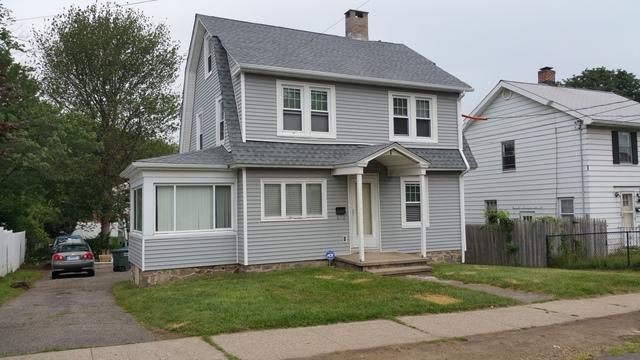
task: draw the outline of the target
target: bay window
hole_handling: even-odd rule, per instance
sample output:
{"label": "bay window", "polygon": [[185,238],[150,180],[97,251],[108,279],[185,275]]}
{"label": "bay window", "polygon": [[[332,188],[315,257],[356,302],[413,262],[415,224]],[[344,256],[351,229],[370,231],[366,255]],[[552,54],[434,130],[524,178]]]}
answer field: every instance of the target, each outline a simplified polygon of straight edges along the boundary
{"label": "bay window", "polygon": [[277,130],[278,136],[312,137],[327,138],[335,138],[336,129],[335,118],[335,90],[333,85],[313,84],[276,80],[277,92]]}
{"label": "bay window", "polygon": [[142,187],[133,190],[133,230],[142,231],[142,224],[143,198]]}
{"label": "bay window", "polygon": [[389,112],[390,116],[389,129],[389,135],[390,141],[402,141],[432,143],[437,143],[436,96],[432,95],[400,93],[389,93]]}
{"label": "bay window", "polygon": [[231,229],[232,225],[231,185],[227,184],[221,185],[156,185],[156,231],[161,232],[214,230]]}
{"label": "bay window", "polygon": [[304,179],[300,180],[292,179],[285,179],[281,180],[271,179],[263,179],[261,182],[262,200],[262,221],[275,220],[288,220],[303,219],[326,218],[326,181],[323,179]]}

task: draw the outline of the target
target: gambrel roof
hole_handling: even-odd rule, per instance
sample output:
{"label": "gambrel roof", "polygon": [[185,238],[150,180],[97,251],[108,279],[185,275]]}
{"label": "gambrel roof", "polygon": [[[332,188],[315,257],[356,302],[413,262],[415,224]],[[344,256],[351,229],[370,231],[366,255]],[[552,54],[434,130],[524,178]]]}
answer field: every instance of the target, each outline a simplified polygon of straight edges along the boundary
{"label": "gambrel roof", "polygon": [[380,82],[402,86],[411,86],[453,91],[472,91],[470,86],[442,69],[433,62],[403,44],[375,41],[366,41],[350,39],[345,37],[209,16],[197,14],[195,19],[200,20],[210,34],[219,38],[230,57],[244,70],[263,71],[281,71],[301,75],[334,77],[350,81]]}

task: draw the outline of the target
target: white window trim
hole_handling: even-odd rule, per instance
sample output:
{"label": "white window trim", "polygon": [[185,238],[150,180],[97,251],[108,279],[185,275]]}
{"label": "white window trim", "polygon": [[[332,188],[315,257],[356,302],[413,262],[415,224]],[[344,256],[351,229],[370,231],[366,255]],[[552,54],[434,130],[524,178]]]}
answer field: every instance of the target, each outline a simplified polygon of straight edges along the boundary
{"label": "white window trim", "polygon": [[[325,138],[336,138],[336,94],[334,85],[300,82],[280,80],[276,80],[277,97],[277,135],[285,137]],[[284,123],[283,116],[283,88],[288,86],[301,89],[302,125],[302,131],[298,131],[284,130],[283,123]],[[311,131],[311,90],[323,90],[327,91],[328,119],[328,132],[323,132]]]}
{"label": "white window trim", "polygon": [[[136,215],[138,211],[144,209],[144,196],[143,185],[135,187],[131,189],[131,198],[133,202],[132,209],[133,207],[132,215],[131,232],[142,235],[144,230],[144,223],[143,212],[141,215],[141,220],[140,229],[135,229],[137,223],[136,219]],[[141,201],[142,205],[142,209],[138,209],[135,199],[135,191],[140,190],[143,198]]]}
{"label": "white window trim", "polygon": [[[430,94],[395,92],[389,92],[388,96],[389,132],[389,140],[401,142],[426,143],[433,144],[438,142],[438,131],[437,108],[437,96]],[[394,119],[393,106],[393,97],[403,97],[408,98],[409,136],[397,135],[394,134],[393,117]],[[416,112],[416,99],[429,100],[430,104],[431,128],[431,137],[417,137]]]}
{"label": "white window trim", "polygon": [[[561,219],[563,215],[572,215],[575,220],[576,215],[575,212],[575,198],[573,197],[559,197],[558,200],[558,217]],[[562,201],[566,201],[567,200],[571,200],[572,202],[573,212],[571,213],[563,213],[562,210]]]}
{"label": "white window trim", "polygon": [[201,140],[202,130],[202,117],[203,113],[199,111],[196,115],[196,151],[199,150],[203,149],[203,145]]}
{"label": "white window trim", "polygon": [[[222,97],[220,96],[216,98],[216,128],[215,132],[216,136],[216,146],[219,146],[223,144],[225,140],[220,140],[220,133],[219,135],[220,127],[220,122],[223,121],[225,122],[224,126],[225,130],[227,126],[226,119],[223,120],[223,116],[222,118],[223,113],[222,108],[223,110],[224,105],[222,102]],[[226,135],[225,138],[226,140]]]}
{"label": "white window trim", "polygon": [[[401,218],[402,228],[421,228],[421,221],[409,222],[406,221],[406,196],[405,187],[406,183],[416,183],[420,185],[420,177],[400,177],[401,197]],[[425,227],[429,227],[429,209],[428,176],[425,176],[425,191],[427,207],[426,212],[421,206],[421,218],[422,214],[426,213],[426,223]],[[421,197],[423,190],[421,187]]]}
{"label": "white window trim", "polygon": [[531,217],[531,221],[535,220],[535,211],[520,211],[519,213],[519,217],[521,220],[525,220],[525,217]]}
{"label": "white window trim", "polygon": [[[280,221],[299,221],[320,220],[327,219],[327,190],[326,179],[315,179],[311,178],[299,179],[265,179],[260,179],[261,222]],[[272,217],[265,216],[264,185],[266,184],[277,184],[281,185],[281,215]],[[302,216],[286,216],[286,184],[302,184]],[[320,215],[307,215],[306,198],[306,184],[321,184],[322,214]]]}
{"label": "white window trim", "polygon": [[209,77],[213,71],[214,66],[213,61],[213,57],[212,59],[211,70],[207,69],[207,61],[208,57],[210,54],[210,43],[211,35],[207,34],[204,36],[203,45],[203,59],[202,59],[204,67],[205,78]]}
{"label": "white window trim", "polygon": [[[154,202],[156,205],[153,210],[154,211],[153,234],[155,235],[170,234],[190,234],[199,235],[210,233],[229,233],[235,231],[235,214],[236,200],[235,187],[233,183],[154,183],[153,191]],[[177,225],[176,202],[177,193],[176,188],[178,186],[208,186],[213,187],[212,196],[213,203],[212,214],[212,223],[214,228],[210,229],[190,230],[175,230]],[[174,208],[173,213],[173,224],[174,230],[168,231],[157,231],[157,197],[157,187],[168,187],[173,186],[173,204]],[[215,207],[216,186],[231,186],[231,227],[227,228],[215,228],[215,220],[216,216]]]}

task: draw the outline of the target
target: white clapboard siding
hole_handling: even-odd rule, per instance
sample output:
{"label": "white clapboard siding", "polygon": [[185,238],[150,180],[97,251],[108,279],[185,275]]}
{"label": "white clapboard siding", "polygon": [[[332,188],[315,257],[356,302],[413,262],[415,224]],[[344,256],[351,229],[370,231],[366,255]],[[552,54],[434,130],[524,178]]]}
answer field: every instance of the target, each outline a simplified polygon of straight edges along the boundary
{"label": "white clapboard siding", "polygon": [[[506,210],[514,217],[518,217],[521,212],[534,212],[536,216],[550,215],[554,216],[558,214],[558,197],[573,197],[576,215],[582,215],[582,192],[580,170],[579,132],[576,128],[573,117],[520,95],[514,92],[509,100],[499,95],[482,115],[489,117],[488,121],[475,122],[465,130],[465,135],[479,167],[465,175],[465,197],[466,223],[476,224],[484,222],[485,200],[497,200],[498,208]],[[501,142],[515,139],[516,159],[516,171],[502,171],[502,155]],[[491,117],[510,116],[544,113],[549,115],[530,117],[496,118]]]}

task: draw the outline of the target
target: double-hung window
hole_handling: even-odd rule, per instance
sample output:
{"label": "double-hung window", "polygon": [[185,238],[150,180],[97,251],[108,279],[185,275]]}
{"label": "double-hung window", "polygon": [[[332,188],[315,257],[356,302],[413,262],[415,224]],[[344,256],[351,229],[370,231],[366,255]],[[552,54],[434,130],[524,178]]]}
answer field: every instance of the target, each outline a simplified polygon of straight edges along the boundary
{"label": "double-hung window", "polygon": [[156,232],[219,230],[232,230],[232,184],[195,184],[193,185],[156,185]]}
{"label": "double-hung window", "polygon": [[414,142],[437,143],[436,96],[432,95],[397,93],[389,93],[389,111],[390,115],[389,132],[390,141],[403,141]]}
{"label": "double-hung window", "polygon": [[[420,227],[422,217],[421,204],[421,187],[419,178],[401,178],[401,205],[402,227]],[[427,219],[426,218],[428,224],[428,217]]]}
{"label": "double-hung window", "polygon": [[202,116],[203,116],[202,112],[200,112],[196,114],[196,150],[199,150],[203,149],[203,142],[202,121]]}
{"label": "double-hung window", "polygon": [[217,146],[222,145],[225,137],[225,113],[224,104],[221,97],[217,99],[216,108],[216,120],[217,124],[216,129],[217,133],[216,142]]}
{"label": "double-hung window", "polygon": [[559,203],[559,214],[562,219],[573,221],[574,217],[575,217],[574,206],[574,199],[572,198],[560,198],[558,199]]}
{"label": "double-hung window", "polygon": [[326,205],[326,181],[323,179],[285,179],[281,180],[275,179],[263,179],[261,182],[262,194],[262,221],[275,220],[288,220],[303,219],[326,218],[327,214]]}
{"label": "double-hung window", "polygon": [[203,50],[203,58],[205,66],[205,78],[209,76],[212,73],[213,69],[213,55],[210,49],[210,44],[211,36],[207,35],[204,37]]}
{"label": "double-hung window", "polygon": [[277,80],[277,110],[278,136],[284,136],[334,138],[336,133],[335,112],[335,90],[333,85],[312,84]]}
{"label": "double-hung window", "polygon": [[612,131],[612,141],[613,163],[616,164],[638,164],[637,136],[637,132],[623,131]]}
{"label": "double-hung window", "polygon": [[143,220],[142,216],[143,212],[143,191],[141,187],[140,187],[133,190],[133,230],[142,231],[142,224]]}
{"label": "double-hung window", "polygon": [[511,140],[509,141],[505,141],[501,143],[502,153],[502,167],[503,171],[516,170],[515,140]]}

